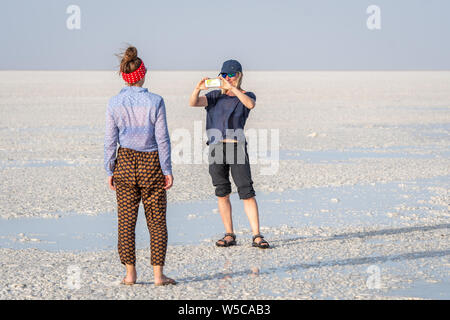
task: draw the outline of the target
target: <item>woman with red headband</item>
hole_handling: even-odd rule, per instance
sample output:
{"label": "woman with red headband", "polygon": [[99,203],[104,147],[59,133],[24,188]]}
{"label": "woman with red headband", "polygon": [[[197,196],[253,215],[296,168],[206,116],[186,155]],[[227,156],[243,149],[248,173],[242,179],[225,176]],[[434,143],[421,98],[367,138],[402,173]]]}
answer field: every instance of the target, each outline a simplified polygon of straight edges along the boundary
{"label": "woman with red headband", "polygon": [[[142,87],[145,81],[146,69],[143,61],[138,57],[136,48],[129,46],[121,57],[120,72],[127,85],[118,94],[109,100],[106,115],[106,129],[104,151],[104,163],[108,178],[108,185],[116,194],[118,209],[118,251],[121,263],[126,266],[126,275],[121,283],[129,285],[136,284],[135,229],[139,206],[141,199],[143,203],[148,227],[151,239],[151,264],[153,265],[155,286],[177,283],[163,274],[163,268],[167,249],[166,200],[166,191],[172,186],[173,182],[171,163],[171,145],[167,126],[165,106],[163,98]],[[117,143],[120,145],[116,153]]]}

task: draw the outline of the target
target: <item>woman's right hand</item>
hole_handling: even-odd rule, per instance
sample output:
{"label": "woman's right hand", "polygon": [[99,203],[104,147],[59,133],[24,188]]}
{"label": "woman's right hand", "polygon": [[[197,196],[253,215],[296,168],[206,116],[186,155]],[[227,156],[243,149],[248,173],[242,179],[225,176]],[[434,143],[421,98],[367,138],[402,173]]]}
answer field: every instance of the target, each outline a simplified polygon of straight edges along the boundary
{"label": "woman's right hand", "polygon": [[173,176],[171,175],[165,175],[165,184],[164,189],[167,190],[171,188],[173,184]]}
{"label": "woman's right hand", "polygon": [[206,86],[205,85],[205,80],[209,79],[208,77],[204,77],[204,78],[201,79],[203,80],[199,80],[201,81],[197,84],[196,89],[199,90],[207,90]]}

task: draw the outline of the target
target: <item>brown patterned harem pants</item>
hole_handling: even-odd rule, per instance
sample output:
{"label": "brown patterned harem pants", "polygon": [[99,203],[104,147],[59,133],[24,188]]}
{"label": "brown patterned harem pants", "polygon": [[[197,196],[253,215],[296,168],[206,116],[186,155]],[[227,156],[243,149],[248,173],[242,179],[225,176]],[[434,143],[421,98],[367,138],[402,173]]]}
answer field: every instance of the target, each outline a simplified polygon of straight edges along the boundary
{"label": "brown patterned harem pants", "polygon": [[151,245],[151,264],[163,266],[165,259],[168,238],[166,220],[166,206],[167,202],[165,186],[165,179],[160,166],[158,151],[148,152],[141,152],[126,148],[120,147],[118,151],[118,155],[113,174],[113,177],[116,188],[116,193],[118,208],[118,250],[121,263],[135,265],[136,261],[135,252],[135,230],[139,206],[141,198],[143,202],[147,224],[150,233]]}

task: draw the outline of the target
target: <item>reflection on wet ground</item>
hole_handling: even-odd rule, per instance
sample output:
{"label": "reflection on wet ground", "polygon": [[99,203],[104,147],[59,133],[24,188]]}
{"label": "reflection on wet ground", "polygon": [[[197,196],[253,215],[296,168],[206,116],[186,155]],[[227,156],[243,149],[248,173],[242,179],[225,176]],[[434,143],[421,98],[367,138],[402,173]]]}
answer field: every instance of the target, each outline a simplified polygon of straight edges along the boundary
{"label": "reflection on wet ground", "polygon": [[[422,251],[399,254],[359,257],[355,258],[319,261],[311,263],[295,263],[279,267],[253,266],[246,269],[234,271],[230,260],[225,259],[224,266],[215,273],[202,274],[178,279],[179,283],[188,282],[200,282],[210,280],[221,280],[218,286],[222,289],[232,286],[234,281],[241,281],[243,277],[255,278],[263,275],[267,275],[276,279],[303,279],[309,282],[313,282],[313,279],[304,279],[304,271],[311,269],[334,267],[339,267],[339,273],[343,274],[348,273],[355,275],[370,276],[369,267],[375,267],[380,274],[381,279],[381,272],[400,272],[404,267],[406,261],[414,261],[426,258],[446,257],[450,257],[450,250],[439,250],[437,251]],[[425,299],[448,299],[450,296],[450,283],[447,278],[442,281],[432,279],[412,281],[410,285],[405,288],[400,289],[382,290],[385,285],[380,282],[377,287],[372,287],[366,282],[366,294],[370,294],[376,291],[380,295],[388,297],[413,297]],[[277,290],[273,291],[269,288],[260,287],[253,288],[255,293],[262,292],[276,298],[282,297]],[[323,296],[319,291],[311,296],[314,299],[334,299],[331,297]],[[449,228],[450,225],[446,225],[439,228]],[[392,228],[390,231],[395,232]]]}
{"label": "reflection on wet ground", "polygon": [[[421,219],[448,212],[448,205],[434,201],[437,190],[449,190],[450,176],[432,178],[398,182],[291,190],[280,193],[261,193],[257,194],[262,226],[269,230],[287,226],[295,228],[322,227],[362,227],[379,226],[378,230],[336,233],[326,236],[306,236],[299,234],[274,234],[263,232],[273,249],[324,242],[360,239],[373,246],[385,245],[389,235],[450,229],[450,223],[416,226],[404,226],[405,222],[421,223]],[[2,220],[0,226],[0,246],[14,249],[35,248],[53,251],[60,250],[79,251],[116,250],[117,236],[116,215],[112,213],[93,216],[83,215],[73,212],[55,213],[55,218],[27,218]],[[345,259],[314,259],[303,262],[296,261],[278,266],[266,265],[262,260],[245,268],[234,269],[232,261],[224,256],[223,266],[219,263],[212,271],[178,278],[179,283],[201,282],[208,280],[221,280],[219,285],[224,291],[232,288],[244,277],[253,278],[263,276],[274,277],[275,281],[286,279],[298,279],[311,283],[311,278],[303,279],[306,271],[331,267],[338,268],[339,273],[351,272],[366,276],[367,265],[379,265],[393,273],[403,269],[406,262],[412,263],[426,259],[450,257],[450,251],[446,249],[382,255],[362,255]],[[202,201],[169,204],[167,217],[169,234],[169,244],[175,245],[207,243],[211,246],[224,233],[215,198]],[[440,279],[432,283],[422,280],[411,283],[409,287],[381,292],[379,294],[389,296],[449,299],[449,282]],[[235,230],[238,236],[238,246],[250,246],[251,236],[249,225],[242,204],[234,193],[231,198]],[[149,236],[141,206],[136,231],[137,248],[148,248]],[[254,293],[260,292],[276,298],[282,297],[282,292],[261,285]],[[311,298],[327,299],[326,295],[318,291]],[[367,288],[367,294],[373,293]]]}
{"label": "reflection on wet ground", "polygon": [[[281,193],[261,193],[257,194],[261,225],[267,228],[277,228],[284,225],[295,228],[314,227],[336,227],[384,225],[401,227],[405,222],[418,222],[432,215],[439,215],[448,208],[432,201],[438,186],[448,191],[450,180],[448,176],[442,176],[414,181],[331,187],[325,187],[285,191]],[[54,218],[23,218],[3,220],[0,226],[0,246],[17,249],[31,247],[49,250],[78,250],[85,251],[107,249],[114,249],[116,245],[117,219],[115,213],[107,213],[93,216],[74,213],[56,213]],[[216,201],[213,196],[210,200],[180,203],[169,203],[167,217],[170,245],[193,244],[214,241],[222,237],[223,227],[217,208]],[[235,230],[238,234],[237,241],[243,243],[251,241],[249,224],[243,209],[243,205],[236,194],[232,194],[233,217]],[[136,231],[137,247],[148,246],[149,236],[141,204]],[[287,244],[303,237],[280,239]],[[353,235],[339,235],[343,237],[358,237],[358,233]]]}
{"label": "reflection on wet ground", "polygon": [[408,287],[403,289],[399,289],[391,290],[389,293],[390,296],[409,297],[413,297],[430,299],[437,300],[446,300],[450,299],[450,282],[447,278],[447,281],[428,281],[420,280],[413,283]]}

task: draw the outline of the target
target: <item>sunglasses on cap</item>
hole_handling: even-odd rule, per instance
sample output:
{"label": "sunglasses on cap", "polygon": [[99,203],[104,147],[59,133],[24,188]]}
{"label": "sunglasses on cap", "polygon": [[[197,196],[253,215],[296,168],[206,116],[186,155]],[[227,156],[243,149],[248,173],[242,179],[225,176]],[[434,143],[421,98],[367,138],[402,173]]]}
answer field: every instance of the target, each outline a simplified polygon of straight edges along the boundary
{"label": "sunglasses on cap", "polygon": [[230,79],[231,78],[236,76],[236,73],[220,73],[219,75],[223,77],[221,78],[226,78],[227,75]]}

